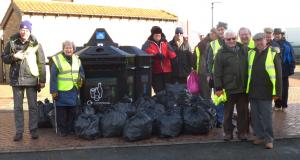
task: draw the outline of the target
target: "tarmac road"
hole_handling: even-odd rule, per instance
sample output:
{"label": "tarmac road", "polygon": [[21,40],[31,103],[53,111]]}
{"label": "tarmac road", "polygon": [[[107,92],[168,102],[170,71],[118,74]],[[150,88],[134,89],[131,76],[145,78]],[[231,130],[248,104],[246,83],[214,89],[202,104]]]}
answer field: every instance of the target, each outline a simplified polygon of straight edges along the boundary
{"label": "tarmac road", "polygon": [[127,147],[93,148],[78,149],[37,152],[5,153],[0,154],[0,160],[56,160],[107,160],[203,160],[274,160],[300,160],[300,138],[294,138],[292,139],[285,139],[275,140],[274,150],[265,150],[263,145],[256,146],[249,142],[241,142],[237,141],[233,142],[225,142],[203,143],[186,144],[164,145],[145,146]]}

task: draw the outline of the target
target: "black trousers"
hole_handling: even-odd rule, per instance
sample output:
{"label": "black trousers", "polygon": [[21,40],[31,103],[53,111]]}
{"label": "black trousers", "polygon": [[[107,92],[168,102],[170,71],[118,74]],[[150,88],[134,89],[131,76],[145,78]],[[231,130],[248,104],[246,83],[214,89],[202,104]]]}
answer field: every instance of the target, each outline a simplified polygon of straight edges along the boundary
{"label": "black trousers", "polygon": [[68,134],[74,131],[74,123],[76,116],[76,107],[72,106],[58,106],[57,108],[56,106],[57,122],[58,132]]}
{"label": "black trousers", "polygon": [[288,104],[288,97],[289,81],[289,77],[282,77],[282,99],[280,100],[276,100],[275,103],[275,107],[279,108],[283,107],[281,108],[287,108]]}
{"label": "black trousers", "polygon": [[244,135],[248,133],[249,129],[249,110],[248,106],[249,102],[248,97],[249,96],[244,93],[240,93],[236,94],[232,94],[228,95],[227,93],[227,100],[224,104],[224,132],[229,135],[233,134],[234,126],[232,123],[232,119],[234,108],[235,104],[236,105],[237,113],[237,127],[239,135]]}
{"label": "black trousers", "polygon": [[153,88],[155,93],[157,93],[161,91],[166,89],[166,84],[168,83],[172,83],[172,77],[171,73],[161,73],[159,74],[152,74],[152,86]]}

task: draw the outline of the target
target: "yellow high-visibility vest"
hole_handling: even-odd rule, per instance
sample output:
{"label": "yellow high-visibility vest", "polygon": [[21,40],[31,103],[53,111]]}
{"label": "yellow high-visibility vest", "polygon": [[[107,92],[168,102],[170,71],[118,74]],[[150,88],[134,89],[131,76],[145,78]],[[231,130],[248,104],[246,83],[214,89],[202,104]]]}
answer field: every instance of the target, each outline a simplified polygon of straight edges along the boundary
{"label": "yellow high-visibility vest", "polygon": [[37,61],[36,51],[38,50],[39,45],[35,45],[37,46],[29,47],[24,51],[25,55],[26,58],[25,58],[29,67],[29,69],[32,75],[37,77],[38,75],[39,77],[39,71]]}
{"label": "yellow high-visibility vest", "polygon": [[197,47],[195,48],[196,56],[196,70],[199,75],[200,72],[200,57],[201,55],[199,47]]}
{"label": "yellow high-visibility vest", "polygon": [[254,49],[255,47],[255,43],[253,39],[251,38],[249,42],[248,47],[250,49]]}
{"label": "yellow high-visibility vest", "polygon": [[57,77],[58,79],[58,91],[67,91],[71,90],[74,86],[78,89],[79,88],[78,83],[80,80],[79,69],[81,65],[80,60],[77,55],[72,54],[72,65],[69,64],[63,55],[63,53],[60,53],[52,57],[52,59],[57,68],[59,72]]}
{"label": "yellow high-visibility vest", "polygon": [[[274,60],[276,53],[276,52],[271,51],[271,48],[268,49],[266,60],[265,63],[265,69],[267,72],[272,83],[273,88],[272,91],[272,95],[276,95],[276,73],[274,64]],[[248,53],[248,80],[247,84],[246,93],[249,93],[250,81],[251,83],[252,69],[254,60],[256,52],[255,50],[250,50]]]}
{"label": "yellow high-visibility vest", "polygon": [[213,53],[213,57],[214,59],[218,51],[221,47],[221,46],[218,39],[215,40],[211,42],[210,43],[211,48],[212,48]]}
{"label": "yellow high-visibility vest", "polygon": [[215,106],[217,106],[222,103],[225,103],[227,100],[227,96],[224,88],[223,90],[223,94],[222,95],[218,97],[214,92],[215,91],[212,91],[211,96],[211,98]]}

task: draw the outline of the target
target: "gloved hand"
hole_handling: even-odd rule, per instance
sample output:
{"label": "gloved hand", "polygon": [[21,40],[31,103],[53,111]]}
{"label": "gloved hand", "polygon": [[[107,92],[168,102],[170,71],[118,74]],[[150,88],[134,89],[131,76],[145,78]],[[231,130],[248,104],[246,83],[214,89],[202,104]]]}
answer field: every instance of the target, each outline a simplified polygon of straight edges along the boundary
{"label": "gloved hand", "polygon": [[282,99],[278,96],[273,96],[272,98],[274,101]]}
{"label": "gloved hand", "polygon": [[58,98],[58,94],[59,93],[56,92],[52,93],[52,98],[53,100],[57,100]]}
{"label": "gloved hand", "polygon": [[79,80],[77,83],[78,87],[81,88],[83,84],[83,80]]}
{"label": "gloved hand", "polygon": [[157,58],[161,60],[165,58],[165,56],[161,53],[157,53],[156,56],[159,57]]}
{"label": "gloved hand", "polygon": [[21,51],[16,52],[18,53],[13,54],[13,57],[16,59],[23,60],[25,57],[25,53]]}

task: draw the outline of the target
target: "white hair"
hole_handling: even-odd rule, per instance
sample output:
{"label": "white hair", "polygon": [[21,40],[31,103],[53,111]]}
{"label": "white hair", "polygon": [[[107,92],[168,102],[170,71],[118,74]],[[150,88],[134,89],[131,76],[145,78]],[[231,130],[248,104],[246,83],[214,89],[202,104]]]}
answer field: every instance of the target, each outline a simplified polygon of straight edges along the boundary
{"label": "white hair", "polygon": [[225,38],[231,36],[229,35],[234,35],[236,37],[237,36],[235,32],[231,30],[227,30],[224,35]]}
{"label": "white hair", "polygon": [[70,45],[72,46],[74,51],[75,51],[76,47],[74,43],[74,42],[67,40],[62,43],[62,48],[63,50],[65,46]]}

